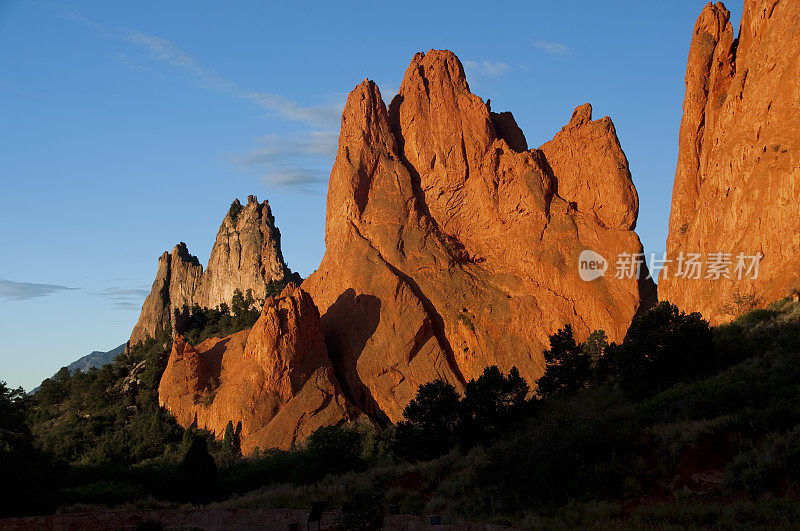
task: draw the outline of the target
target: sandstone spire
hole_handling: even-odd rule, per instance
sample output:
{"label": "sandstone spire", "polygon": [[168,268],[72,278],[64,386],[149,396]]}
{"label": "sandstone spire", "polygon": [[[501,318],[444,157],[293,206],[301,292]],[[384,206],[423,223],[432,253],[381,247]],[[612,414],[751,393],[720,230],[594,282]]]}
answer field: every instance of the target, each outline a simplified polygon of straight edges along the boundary
{"label": "sandstone spire", "polygon": [[[707,5],[699,16],[691,39],[686,74],[686,88],[667,244],[669,259],[700,252],[707,267],[711,253],[724,253],[731,262],[728,267],[730,278],[708,279],[705,269],[698,279],[678,278],[676,265],[659,283],[659,295],[686,310],[699,311],[714,322],[729,320],[744,308],[737,307],[737,297],[752,297],[764,303],[786,296],[788,289],[800,286],[800,238],[800,219],[797,215],[797,205],[800,200],[800,165],[797,154],[800,149],[800,3],[775,0],[746,0],[737,39],[730,23],[730,13],[721,2]],[[745,271],[740,280],[737,270],[737,255],[752,256],[763,255],[756,280]]]}
{"label": "sandstone spire", "polygon": [[222,222],[198,291],[193,300],[202,307],[215,307],[221,303],[230,303],[234,290],[238,288],[243,293],[251,289],[256,300],[266,296],[266,285],[273,280],[281,280],[286,276],[288,271],[283,259],[280,246],[280,235],[267,200],[259,203],[256,197],[251,195],[246,205],[242,205],[236,199]]}
{"label": "sandstone spire", "polygon": [[506,371],[515,365],[531,383],[544,372],[542,353],[550,333],[570,322],[581,336],[602,327],[612,339],[621,340],[633,315],[654,300],[654,285],[646,276],[618,279],[610,275],[587,283],[579,278],[577,261],[582,249],[594,249],[613,261],[619,253],[639,253],[643,250],[634,230],[639,202],[610,118],[592,121],[590,107],[580,107],[555,139],[539,149],[527,150],[526,140],[509,113],[493,114],[486,103],[471,93],[460,60],[450,52],[433,50],[415,55],[388,111],[375,84],[366,79],[350,93],[343,113],[337,157],[330,176],[326,223],[326,252],[319,269],[302,284],[319,306],[328,349],[345,391],[359,408],[397,420],[420,384],[439,377],[460,385],[494,363]]}
{"label": "sandstone spire", "polygon": [[256,197],[250,195],[246,206],[235,200],[222,222],[205,272],[196,257],[189,253],[185,243],[181,242],[169,253],[164,253],[159,259],[157,274],[150,293],[144,302],[139,319],[131,335],[130,344],[134,344],[148,337],[155,337],[156,333],[166,326],[172,330],[175,311],[197,303],[202,307],[212,308],[222,303],[230,304],[234,292],[237,288],[244,293],[251,289],[256,300],[265,298],[267,285],[272,281],[282,280],[290,273],[281,253],[279,232],[267,200],[259,203]]}
{"label": "sandstone spire", "polygon": [[159,259],[157,273],[150,293],[146,298],[141,311],[139,319],[131,334],[130,341],[131,346],[149,337],[155,337],[159,331],[167,327],[171,330],[172,317],[176,309],[180,309],[184,304],[191,305],[193,295],[199,285],[202,272],[202,267],[196,257],[189,254],[185,243],[181,242],[173,248],[171,253],[164,252]]}

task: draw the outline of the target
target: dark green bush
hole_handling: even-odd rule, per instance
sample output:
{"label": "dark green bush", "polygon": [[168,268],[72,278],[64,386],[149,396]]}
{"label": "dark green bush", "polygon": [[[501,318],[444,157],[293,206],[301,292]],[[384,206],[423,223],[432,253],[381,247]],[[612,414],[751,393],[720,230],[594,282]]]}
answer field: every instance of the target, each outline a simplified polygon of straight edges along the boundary
{"label": "dark green bush", "polygon": [[621,345],[611,344],[606,349],[613,377],[624,390],[637,396],[652,395],[680,381],[687,381],[710,373],[717,365],[712,331],[709,325],[699,313],[686,314],[668,302],[660,302],[655,307],[634,319]]}
{"label": "dark green bush", "polygon": [[219,479],[217,466],[209,453],[206,439],[200,436],[192,437],[191,443],[177,469],[177,473],[181,486],[181,493],[184,499],[197,503],[206,503],[219,495]]}
{"label": "dark green bush", "polygon": [[460,418],[460,398],[454,387],[444,380],[438,379],[432,382],[421,385],[415,398],[404,408],[403,415],[406,420],[396,424],[394,451],[399,457],[411,460],[432,458],[447,452],[456,442],[456,431]]}
{"label": "dark green bush", "polygon": [[306,483],[318,480],[329,474],[341,474],[346,472],[365,468],[365,463],[362,458],[363,450],[363,440],[361,435],[354,427],[347,425],[321,427],[314,431],[304,442],[302,448],[297,451],[298,457],[291,479],[297,483]]}
{"label": "dark green bush", "polygon": [[479,442],[484,444],[520,417],[526,411],[529,388],[527,383],[520,375],[516,367],[512,368],[506,377],[497,366],[486,367],[479,379],[469,381],[465,388],[465,395],[461,402],[458,431],[461,442],[468,446]]}
{"label": "dark green bush", "polygon": [[538,395],[543,398],[573,394],[589,386],[592,375],[592,359],[584,353],[584,345],[576,342],[571,325],[567,324],[550,337],[550,349],[543,352],[546,364],[546,373],[536,382]]}
{"label": "dark green bush", "polygon": [[232,334],[252,327],[258,319],[260,313],[251,289],[244,295],[236,288],[230,306],[224,303],[213,309],[203,308],[196,304],[190,308],[184,307],[175,321],[183,323],[180,331],[188,342],[195,345],[211,337],[225,337]]}
{"label": "dark green bush", "polygon": [[527,421],[526,426],[488,449],[486,460],[477,467],[476,481],[501,511],[518,511],[545,502],[563,503],[568,500],[623,496],[625,479],[632,471],[630,455],[637,441],[638,423],[634,409],[624,397],[604,387],[584,392],[568,400],[551,400],[544,403],[539,414]]}
{"label": "dark green bush", "polygon": [[232,222],[236,223],[239,215],[243,209],[243,207],[237,198],[231,204],[229,209],[228,214]]}

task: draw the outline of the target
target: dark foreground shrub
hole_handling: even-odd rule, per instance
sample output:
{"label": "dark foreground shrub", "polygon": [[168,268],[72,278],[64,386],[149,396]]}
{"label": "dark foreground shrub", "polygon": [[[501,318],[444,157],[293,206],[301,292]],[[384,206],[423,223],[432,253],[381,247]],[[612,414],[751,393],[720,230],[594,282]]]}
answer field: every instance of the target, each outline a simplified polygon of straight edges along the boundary
{"label": "dark foreground shrub", "polygon": [[665,301],[634,319],[622,345],[611,344],[607,349],[613,376],[623,389],[637,396],[652,395],[680,381],[688,381],[709,373],[715,368],[716,362],[713,335],[709,325],[699,313],[686,314],[673,305]]}

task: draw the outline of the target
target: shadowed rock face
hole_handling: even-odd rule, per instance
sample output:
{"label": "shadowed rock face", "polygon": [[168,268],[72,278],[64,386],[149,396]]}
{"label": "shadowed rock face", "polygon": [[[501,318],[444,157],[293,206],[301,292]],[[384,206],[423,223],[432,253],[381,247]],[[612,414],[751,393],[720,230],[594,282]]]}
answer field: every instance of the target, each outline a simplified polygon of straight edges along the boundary
{"label": "shadowed rock face", "polygon": [[250,289],[257,300],[265,297],[267,284],[274,280],[282,280],[289,271],[283,259],[280,246],[280,234],[267,201],[259,202],[255,196],[249,196],[247,205],[241,205],[237,199],[222,222],[205,272],[196,257],[189,253],[185,243],[181,242],[169,253],[164,253],[159,260],[157,274],[150,293],[145,301],[138,321],[131,335],[130,343],[135,344],[148,336],[153,337],[166,326],[172,327],[175,311],[186,305],[190,307],[195,303],[203,307],[212,308],[222,303],[230,304],[234,291],[238,289],[245,294]]}
{"label": "shadowed rock face", "polygon": [[130,344],[135,344],[149,337],[156,337],[157,333],[166,326],[171,327],[172,318],[175,309],[180,309],[184,304],[192,305],[193,295],[200,283],[203,269],[196,257],[189,254],[185,243],[181,242],[173,248],[171,253],[164,252],[159,259],[157,273],[150,293],[146,298],[141,311],[139,319],[132,332],[130,339]]}
{"label": "shadowed rock face", "polygon": [[[643,247],[634,231],[639,201],[610,118],[593,121],[589,104],[577,108],[568,125],[540,149],[527,150],[526,140],[510,113],[493,114],[485,103],[470,92],[460,61],[451,52],[434,50],[416,55],[407,70],[399,92],[387,110],[376,85],[366,79],[350,93],[342,117],[338,151],[329,182],[325,238],[327,250],[320,266],[303,284],[322,312],[322,327],[334,368],[350,398],[365,411],[398,420],[419,385],[439,377],[460,386],[494,363],[506,371],[515,365],[530,383],[544,371],[543,353],[549,334],[570,322],[580,337],[602,327],[614,341],[622,339],[634,314],[654,301],[653,281],[643,278],[614,279],[613,263],[619,253],[640,253]],[[608,276],[586,283],[579,278],[578,255],[586,248],[601,252],[612,263]]]}
{"label": "shadowed rock face", "polygon": [[[730,305],[737,295],[754,295],[764,303],[783,297],[790,288],[797,287],[800,274],[800,219],[797,206],[800,199],[800,10],[798,1],[746,0],[737,39],[729,20],[729,12],[721,2],[707,5],[699,16],[691,39],[686,74],[686,89],[679,140],[679,150],[667,244],[668,257],[676,258],[681,253],[732,253],[731,278],[716,281],[680,279],[672,275],[659,281],[659,295],[686,310],[698,311],[716,323],[732,319]],[[741,281],[733,271],[738,253],[763,255],[756,281],[745,275]]]}
{"label": "shadowed rock face", "polygon": [[159,403],[171,412],[182,426],[187,427],[196,421],[198,427],[207,429],[221,437],[228,422],[241,423],[242,450],[247,454],[256,447],[288,449],[295,442],[307,436],[317,428],[350,419],[355,411],[340,392],[321,332],[319,313],[310,296],[291,282],[278,298],[267,298],[259,319],[251,330],[242,331],[222,339],[211,338],[196,346],[189,345],[180,335],[174,340],[170,357],[159,387]]}

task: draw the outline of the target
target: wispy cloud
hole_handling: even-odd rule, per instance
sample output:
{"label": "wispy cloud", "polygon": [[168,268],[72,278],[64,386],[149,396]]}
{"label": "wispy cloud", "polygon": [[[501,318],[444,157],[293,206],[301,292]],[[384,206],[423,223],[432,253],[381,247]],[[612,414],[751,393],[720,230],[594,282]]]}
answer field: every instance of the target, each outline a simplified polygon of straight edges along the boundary
{"label": "wispy cloud", "polygon": [[339,104],[305,107],[290,99],[275,94],[252,92],[242,95],[246,98],[256,103],[264,109],[276,114],[286,120],[303,122],[314,127],[337,127],[339,121],[343,104]]}
{"label": "wispy cloud", "polygon": [[84,26],[96,33],[99,37],[106,38],[110,36],[109,32],[102,26],[96,23],[89,18],[74,10],[66,8],[63,6],[59,6],[60,10],[59,14],[63,19],[75,22]]}
{"label": "wispy cloud", "polygon": [[284,159],[289,157],[330,156],[336,154],[338,135],[335,131],[312,131],[308,133],[296,133],[285,136],[269,135],[256,139],[257,146],[238,158],[238,162],[245,164],[258,164],[274,162],[279,159]]}
{"label": "wispy cloud", "polygon": [[467,72],[471,76],[499,77],[506,73],[510,68],[509,64],[502,62],[498,62],[483,60],[484,61],[464,60],[463,64]]}
{"label": "wispy cloud", "polygon": [[271,169],[263,174],[262,180],[267,183],[286,188],[290,188],[313,193],[320,193],[319,186],[324,183],[326,179],[326,175],[324,170],[320,168],[310,168],[291,165],[286,166],[279,166]]}
{"label": "wispy cloud", "polygon": [[256,139],[256,145],[246,152],[234,157],[235,162],[244,169],[256,171],[264,182],[285,188],[291,188],[303,191],[319,192],[321,187],[327,180],[328,172],[336,152],[338,135],[335,131],[313,131],[306,133],[293,133],[285,136],[269,135]]}
{"label": "wispy cloud", "polygon": [[203,88],[224,92],[237,90],[236,84],[225,79],[212,70],[201,65],[194,58],[184,51],[175,43],[166,39],[134,30],[123,30],[119,35],[123,41],[143,47],[151,59],[158,61],[171,67],[180,73],[190,76],[194,82]]}
{"label": "wispy cloud", "polygon": [[[313,127],[336,127],[340,116],[342,104],[335,104],[311,106],[304,106],[293,100],[274,93],[246,91],[233,82],[221,76],[213,70],[204,66],[173,42],[164,38],[132,30],[125,30],[119,34],[125,42],[139,46],[145,51],[147,58],[170,68],[178,74],[186,77],[203,89],[224,93],[253,103],[286,121],[302,122]],[[140,70],[146,69],[145,64],[130,55],[122,54],[122,61],[132,68]]]}
{"label": "wispy cloud", "polygon": [[111,287],[94,294],[101,296],[112,298],[129,297],[145,297],[149,294],[149,290],[134,288],[125,288]]}
{"label": "wispy cloud", "polygon": [[[187,79],[198,87],[250,102],[271,114],[287,122],[298,122],[315,130],[302,133],[292,133],[283,136],[273,135],[256,139],[255,147],[241,155],[233,157],[240,167],[251,170],[256,169],[264,182],[273,185],[307,191],[326,181],[327,172],[336,150],[336,139],[344,96],[339,102],[328,104],[307,106],[278,94],[246,90],[204,65],[174,42],[164,38],[132,29],[110,30],[75,12],[63,13],[64,18],[82,24],[104,39],[112,39],[132,46],[132,50],[118,51],[115,56],[124,64],[133,69],[158,74],[164,69]],[[499,68],[494,64],[481,67],[489,71]]]}
{"label": "wispy cloud", "polygon": [[549,41],[534,41],[532,45],[550,55],[559,56],[563,56],[568,55],[572,53],[570,49],[565,45],[561,43],[557,42]]}
{"label": "wispy cloud", "polygon": [[0,298],[17,301],[23,301],[48,296],[59,292],[79,289],[60,285],[50,284],[33,283],[17,282],[4,279],[0,279]]}
{"label": "wispy cloud", "polygon": [[136,310],[140,309],[145,298],[149,294],[149,290],[134,288],[122,288],[113,286],[92,294],[109,300],[115,309],[128,310]]}

